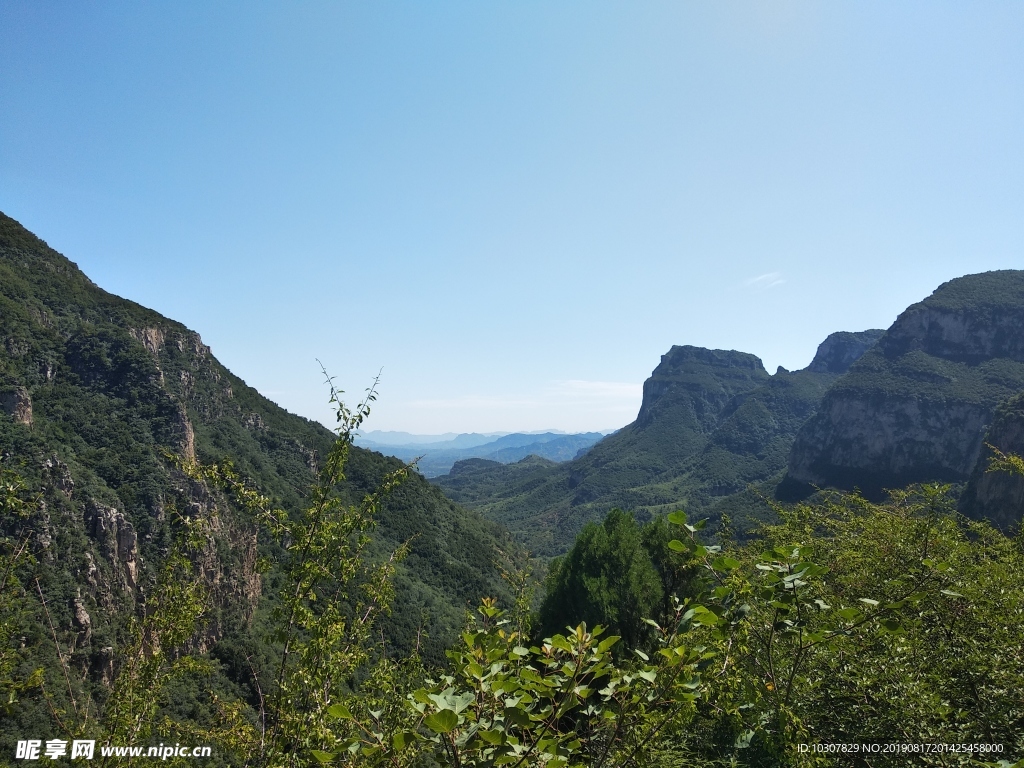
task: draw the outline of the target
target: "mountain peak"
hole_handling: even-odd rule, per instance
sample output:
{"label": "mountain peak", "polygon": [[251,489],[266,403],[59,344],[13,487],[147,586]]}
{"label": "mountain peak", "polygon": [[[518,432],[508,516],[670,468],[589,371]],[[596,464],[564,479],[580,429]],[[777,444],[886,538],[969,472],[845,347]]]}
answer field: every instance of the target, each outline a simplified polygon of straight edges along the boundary
{"label": "mountain peak", "polygon": [[881,338],[885,331],[881,329],[872,329],[860,332],[838,332],[830,334],[819,346],[808,370],[816,372],[835,373],[840,374],[846,372],[850,367],[856,361]]}

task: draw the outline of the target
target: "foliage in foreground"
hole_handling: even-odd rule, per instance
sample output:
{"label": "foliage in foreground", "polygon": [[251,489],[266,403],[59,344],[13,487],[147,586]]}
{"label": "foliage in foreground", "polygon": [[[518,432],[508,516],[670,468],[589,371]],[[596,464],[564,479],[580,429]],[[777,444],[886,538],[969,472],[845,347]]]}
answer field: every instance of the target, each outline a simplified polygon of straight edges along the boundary
{"label": "foliage in foreground", "polygon": [[[1024,757],[1024,554],[1021,537],[1009,539],[986,525],[957,518],[943,487],[902,490],[882,505],[840,494],[790,509],[753,544],[723,550],[699,542],[700,526],[678,511],[666,519],[676,534],[665,545],[696,578],[688,579],[690,596],[655,614],[643,647],[619,649],[621,638],[585,623],[532,643],[527,596],[507,611],[485,600],[443,670],[425,670],[418,659],[391,660],[374,641],[374,620],[390,607],[392,561],[370,565],[363,553],[374,514],[396,477],[358,504],[344,504],[336,494],[350,446],[349,434],[369,410],[366,402],[352,414],[338,402],[340,433],[303,515],[287,516],[245,485],[228,467],[190,468],[195,479],[225,488],[279,541],[286,556],[277,633],[267,644],[277,655],[274,678],[255,680],[260,705],[215,698],[213,723],[201,729],[186,718],[171,717],[157,705],[177,681],[202,674],[205,660],[190,651],[189,638],[202,624],[204,599],[187,552],[203,534],[194,520],[172,554],[120,661],[120,672],[107,702],[52,711],[69,736],[82,735],[115,744],[172,738],[191,743],[213,743],[221,764],[263,766],[518,766],[906,765],[909,756],[827,756],[798,746],[828,743],[999,744],[999,753],[913,755],[916,764],[981,764]],[[13,681],[12,629],[6,625],[0,679],[11,706],[34,681]],[[14,606],[30,594],[15,579],[20,548],[15,542],[4,560],[5,598]],[[32,499],[12,482],[4,508],[23,509]],[[1006,459],[1000,469],[1021,469]]]}

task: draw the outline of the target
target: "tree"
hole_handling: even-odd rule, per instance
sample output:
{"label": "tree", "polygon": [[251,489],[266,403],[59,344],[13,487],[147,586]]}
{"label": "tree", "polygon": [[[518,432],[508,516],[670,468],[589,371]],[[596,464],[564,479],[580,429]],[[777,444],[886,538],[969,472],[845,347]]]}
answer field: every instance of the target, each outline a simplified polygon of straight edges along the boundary
{"label": "tree", "polygon": [[552,563],[545,585],[545,596],[539,615],[542,636],[549,636],[582,623],[605,626],[611,632],[622,637],[624,648],[637,648],[648,639],[650,632],[643,619],[659,616],[662,610],[663,591],[661,579],[644,544],[640,528],[631,514],[615,509],[610,512],[601,524],[591,523],[584,527],[569,553]]}

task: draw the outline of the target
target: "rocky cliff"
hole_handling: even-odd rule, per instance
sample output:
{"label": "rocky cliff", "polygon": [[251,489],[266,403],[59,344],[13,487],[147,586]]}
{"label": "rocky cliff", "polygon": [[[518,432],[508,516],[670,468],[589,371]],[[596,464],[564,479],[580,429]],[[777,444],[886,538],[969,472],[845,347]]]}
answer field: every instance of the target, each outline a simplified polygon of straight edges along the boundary
{"label": "rocky cliff", "polygon": [[[484,463],[459,465],[450,475],[434,479],[452,498],[480,509],[484,514],[509,526],[533,551],[546,555],[560,554],[571,545],[578,530],[589,520],[602,518],[613,506],[631,510],[642,519],[683,506],[695,514],[744,516],[747,511],[718,505],[753,484],[773,479],[783,470],[794,436],[838,375],[882,333],[876,330],[855,334],[835,333],[819,346],[813,369],[768,375],[758,357],[740,352],[674,345],[644,384],[642,404],[636,421],[596,444],[587,454],[566,464],[551,466],[528,461],[502,467]],[[752,504],[764,512],[764,503],[754,500]]]}
{"label": "rocky cliff", "polygon": [[1024,272],[1008,270],[961,277],[940,286],[930,297],[904,311],[882,338],[829,389],[816,413],[799,432],[789,457],[787,476],[778,493],[784,498],[798,497],[814,487],[859,488],[872,497],[887,489],[921,481],[966,482],[980,454],[983,436],[998,404],[1024,388]]}
{"label": "rocky cliff", "polygon": [[885,332],[880,329],[871,329],[863,332],[837,332],[829,335],[819,346],[814,357],[807,370],[812,372],[843,374],[872,347],[876,344]]}

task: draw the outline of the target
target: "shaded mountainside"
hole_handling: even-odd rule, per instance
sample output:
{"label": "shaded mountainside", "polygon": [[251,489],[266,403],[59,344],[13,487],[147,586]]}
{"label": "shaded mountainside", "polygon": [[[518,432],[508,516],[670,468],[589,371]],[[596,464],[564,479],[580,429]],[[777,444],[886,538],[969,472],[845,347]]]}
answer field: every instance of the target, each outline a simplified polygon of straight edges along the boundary
{"label": "shaded mountainside", "polygon": [[930,297],[904,311],[876,345],[850,368],[850,372],[831,387],[817,412],[801,429],[790,455],[786,479],[779,487],[780,498],[796,498],[809,492],[812,486],[859,489],[875,498],[884,490],[922,481],[964,482],[969,478],[981,452],[983,436],[999,404],[1024,389],[1024,272],[1005,270],[962,277],[943,284]]}
{"label": "shaded mountainside", "polygon": [[1010,530],[1019,523],[1024,515],[1024,476],[1007,472],[989,472],[990,460],[996,456],[992,448],[1004,454],[1014,454],[1024,457],[1024,392],[1003,403],[997,410],[985,435],[981,451],[960,501],[960,511],[973,518],[987,520],[1004,530]]}
{"label": "shaded mountainside", "polygon": [[[220,495],[183,476],[165,457],[167,451],[209,462],[231,457],[238,471],[289,511],[301,508],[317,464],[334,438],[322,425],[285,412],[221,366],[195,332],[152,311],[99,289],[72,263],[7,216],[0,218],[0,466],[16,470],[44,493],[44,511],[29,521],[43,573],[42,584],[58,634],[71,637],[73,667],[96,681],[110,681],[111,651],[127,617],[143,603],[157,564],[169,549],[170,521],[176,514],[215,517],[202,564],[215,605],[197,644],[231,667],[235,650],[259,644],[253,638],[273,592],[274,570],[261,574],[256,561],[275,558],[278,550]],[[498,526],[454,504],[415,473],[389,497],[374,535],[373,551],[381,557],[409,539],[412,550],[397,572],[395,610],[383,628],[393,648],[406,653],[422,638],[426,658],[438,662],[462,624],[466,607],[485,595],[506,595],[499,564],[516,546]],[[357,447],[352,451],[345,494],[356,501],[401,463]],[[4,519],[2,533],[10,536],[21,523]]]}
{"label": "shaded mountainside", "polygon": [[483,462],[459,462],[450,474],[433,480],[452,498],[508,526],[535,554],[550,556],[565,552],[586,522],[600,519],[613,507],[631,510],[641,519],[683,506],[697,513],[746,515],[750,500],[738,499],[734,508],[722,503],[752,484],[777,478],[785,466],[792,440],[832,382],[881,335],[882,331],[868,331],[858,334],[835,334],[822,344],[811,367],[802,371],[767,374],[760,360],[751,354],[683,346],[672,347],[644,385],[644,399],[636,421],[596,444],[585,456],[557,466],[532,458],[505,467]]}

